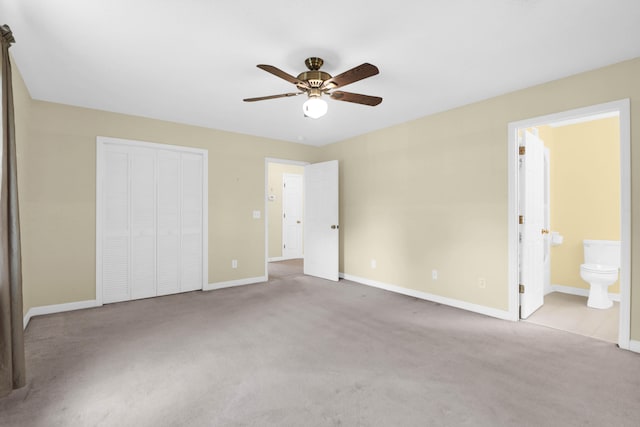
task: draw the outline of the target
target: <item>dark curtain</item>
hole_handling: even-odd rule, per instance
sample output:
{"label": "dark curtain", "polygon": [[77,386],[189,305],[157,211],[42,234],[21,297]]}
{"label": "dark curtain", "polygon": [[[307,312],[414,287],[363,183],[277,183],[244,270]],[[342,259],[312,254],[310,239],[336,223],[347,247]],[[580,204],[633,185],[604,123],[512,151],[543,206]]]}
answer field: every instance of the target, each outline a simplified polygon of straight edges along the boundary
{"label": "dark curtain", "polygon": [[1,108],[2,146],[0,167],[1,171],[0,214],[0,397],[7,395],[14,389],[24,386],[26,382],[23,331],[23,314],[22,291],[20,233],[18,206],[15,130],[11,70],[9,55],[9,47],[14,41],[11,30],[7,25],[2,25],[0,29],[2,71],[1,75],[2,101]]}

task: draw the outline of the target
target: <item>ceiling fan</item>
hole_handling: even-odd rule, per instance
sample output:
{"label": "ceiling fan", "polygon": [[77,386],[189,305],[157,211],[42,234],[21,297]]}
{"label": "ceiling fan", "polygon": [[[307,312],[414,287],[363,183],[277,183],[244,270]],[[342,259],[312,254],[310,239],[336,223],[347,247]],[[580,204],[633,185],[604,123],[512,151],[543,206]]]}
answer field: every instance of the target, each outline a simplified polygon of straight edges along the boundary
{"label": "ceiling fan", "polygon": [[306,117],[318,118],[326,114],[328,107],[321,95],[329,95],[332,99],[372,106],[376,106],[382,102],[382,98],[378,97],[342,91],[333,91],[335,89],[375,75],[379,73],[378,68],[371,64],[365,63],[344,72],[334,77],[320,69],[324,63],[323,59],[316,57],[311,57],[304,60],[308,70],[301,73],[295,77],[273,66],[261,64],[256,66],[261,69],[294,84],[299,91],[295,92],[246,99],[242,101],[251,102],[286,97],[290,97],[305,94],[309,97],[303,106],[303,111]]}

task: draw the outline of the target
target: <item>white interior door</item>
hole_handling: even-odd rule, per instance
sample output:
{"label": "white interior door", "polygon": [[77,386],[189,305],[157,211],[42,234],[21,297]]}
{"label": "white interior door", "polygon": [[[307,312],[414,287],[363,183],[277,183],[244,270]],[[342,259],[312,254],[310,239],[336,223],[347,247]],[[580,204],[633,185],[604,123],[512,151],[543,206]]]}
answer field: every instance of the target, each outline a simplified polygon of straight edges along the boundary
{"label": "white interior door", "polygon": [[101,295],[101,301],[107,303],[201,289],[207,281],[207,156],[204,150],[98,137],[98,185],[96,271],[96,296]]}
{"label": "white interior door", "polygon": [[297,174],[283,174],[283,195],[282,199],[283,213],[283,258],[288,259],[303,258],[303,175]]}
{"label": "white interior door", "polygon": [[304,214],[305,218],[304,235],[304,274],[315,276],[335,281],[339,281],[339,226],[338,221],[339,217],[338,206],[338,161],[334,160],[305,166],[304,179]]}
{"label": "white interior door", "polygon": [[544,147],[543,142],[537,135],[525,130],[520,145],[524,150],[524,154],[520,155],[519,165],[520,191],[520,214],[522,218],[520,228],[520,283],[522,287],[520,295],[520,318],[525,319],[543,305],[544,297],[544,234],[549,233],[545,228],[544,199]]}

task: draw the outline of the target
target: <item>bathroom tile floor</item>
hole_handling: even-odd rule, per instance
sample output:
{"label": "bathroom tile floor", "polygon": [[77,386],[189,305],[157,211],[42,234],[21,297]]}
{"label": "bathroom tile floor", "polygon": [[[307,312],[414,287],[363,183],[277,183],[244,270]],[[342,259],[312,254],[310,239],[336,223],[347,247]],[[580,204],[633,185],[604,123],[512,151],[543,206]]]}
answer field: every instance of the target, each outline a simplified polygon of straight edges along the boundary
{"label": "bathroom tile floor", "polygon": [[610,309],[601,310],[587,307],[587,297],[573,295],[556,292],[552,292],[544,296],[544,305],[529,317],[526,321],[536,324],[595,338],[617,344],[618,338],[619,308],[619,303],[615,302]]}

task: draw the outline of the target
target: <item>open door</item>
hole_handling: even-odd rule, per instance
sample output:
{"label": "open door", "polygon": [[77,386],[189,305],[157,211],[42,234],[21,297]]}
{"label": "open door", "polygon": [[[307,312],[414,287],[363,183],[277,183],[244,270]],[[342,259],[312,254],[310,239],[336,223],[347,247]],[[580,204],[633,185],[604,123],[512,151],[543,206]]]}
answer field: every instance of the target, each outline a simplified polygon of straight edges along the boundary
{"label": "open door", "polygon": [[525,319],[543,305],[544,299],[544,235],[550,232],[545,228],[544,207],[544,148],[543,141],[537,136],[525,129],[520,144],[519,173],[520,189],[519,193],[520,215],[520,269],[520,318]]}
{"label": "open door", "polygon": [[339,281],[339,239],[338,208],[338,161],[334,160],[305,166],[304,179],[304,213],[305,217],[304,238],[304,274],[335,281]]}
{"label": "open door", "polygon": [[283,233],[282,238],[283,243],[282,256],[285,259],[290,259],[303,258],[303,194],[303,175],[297,174],[290,174],[284,173],[283,178],[282,207],[283,212],[282,225],[282,229]]}

